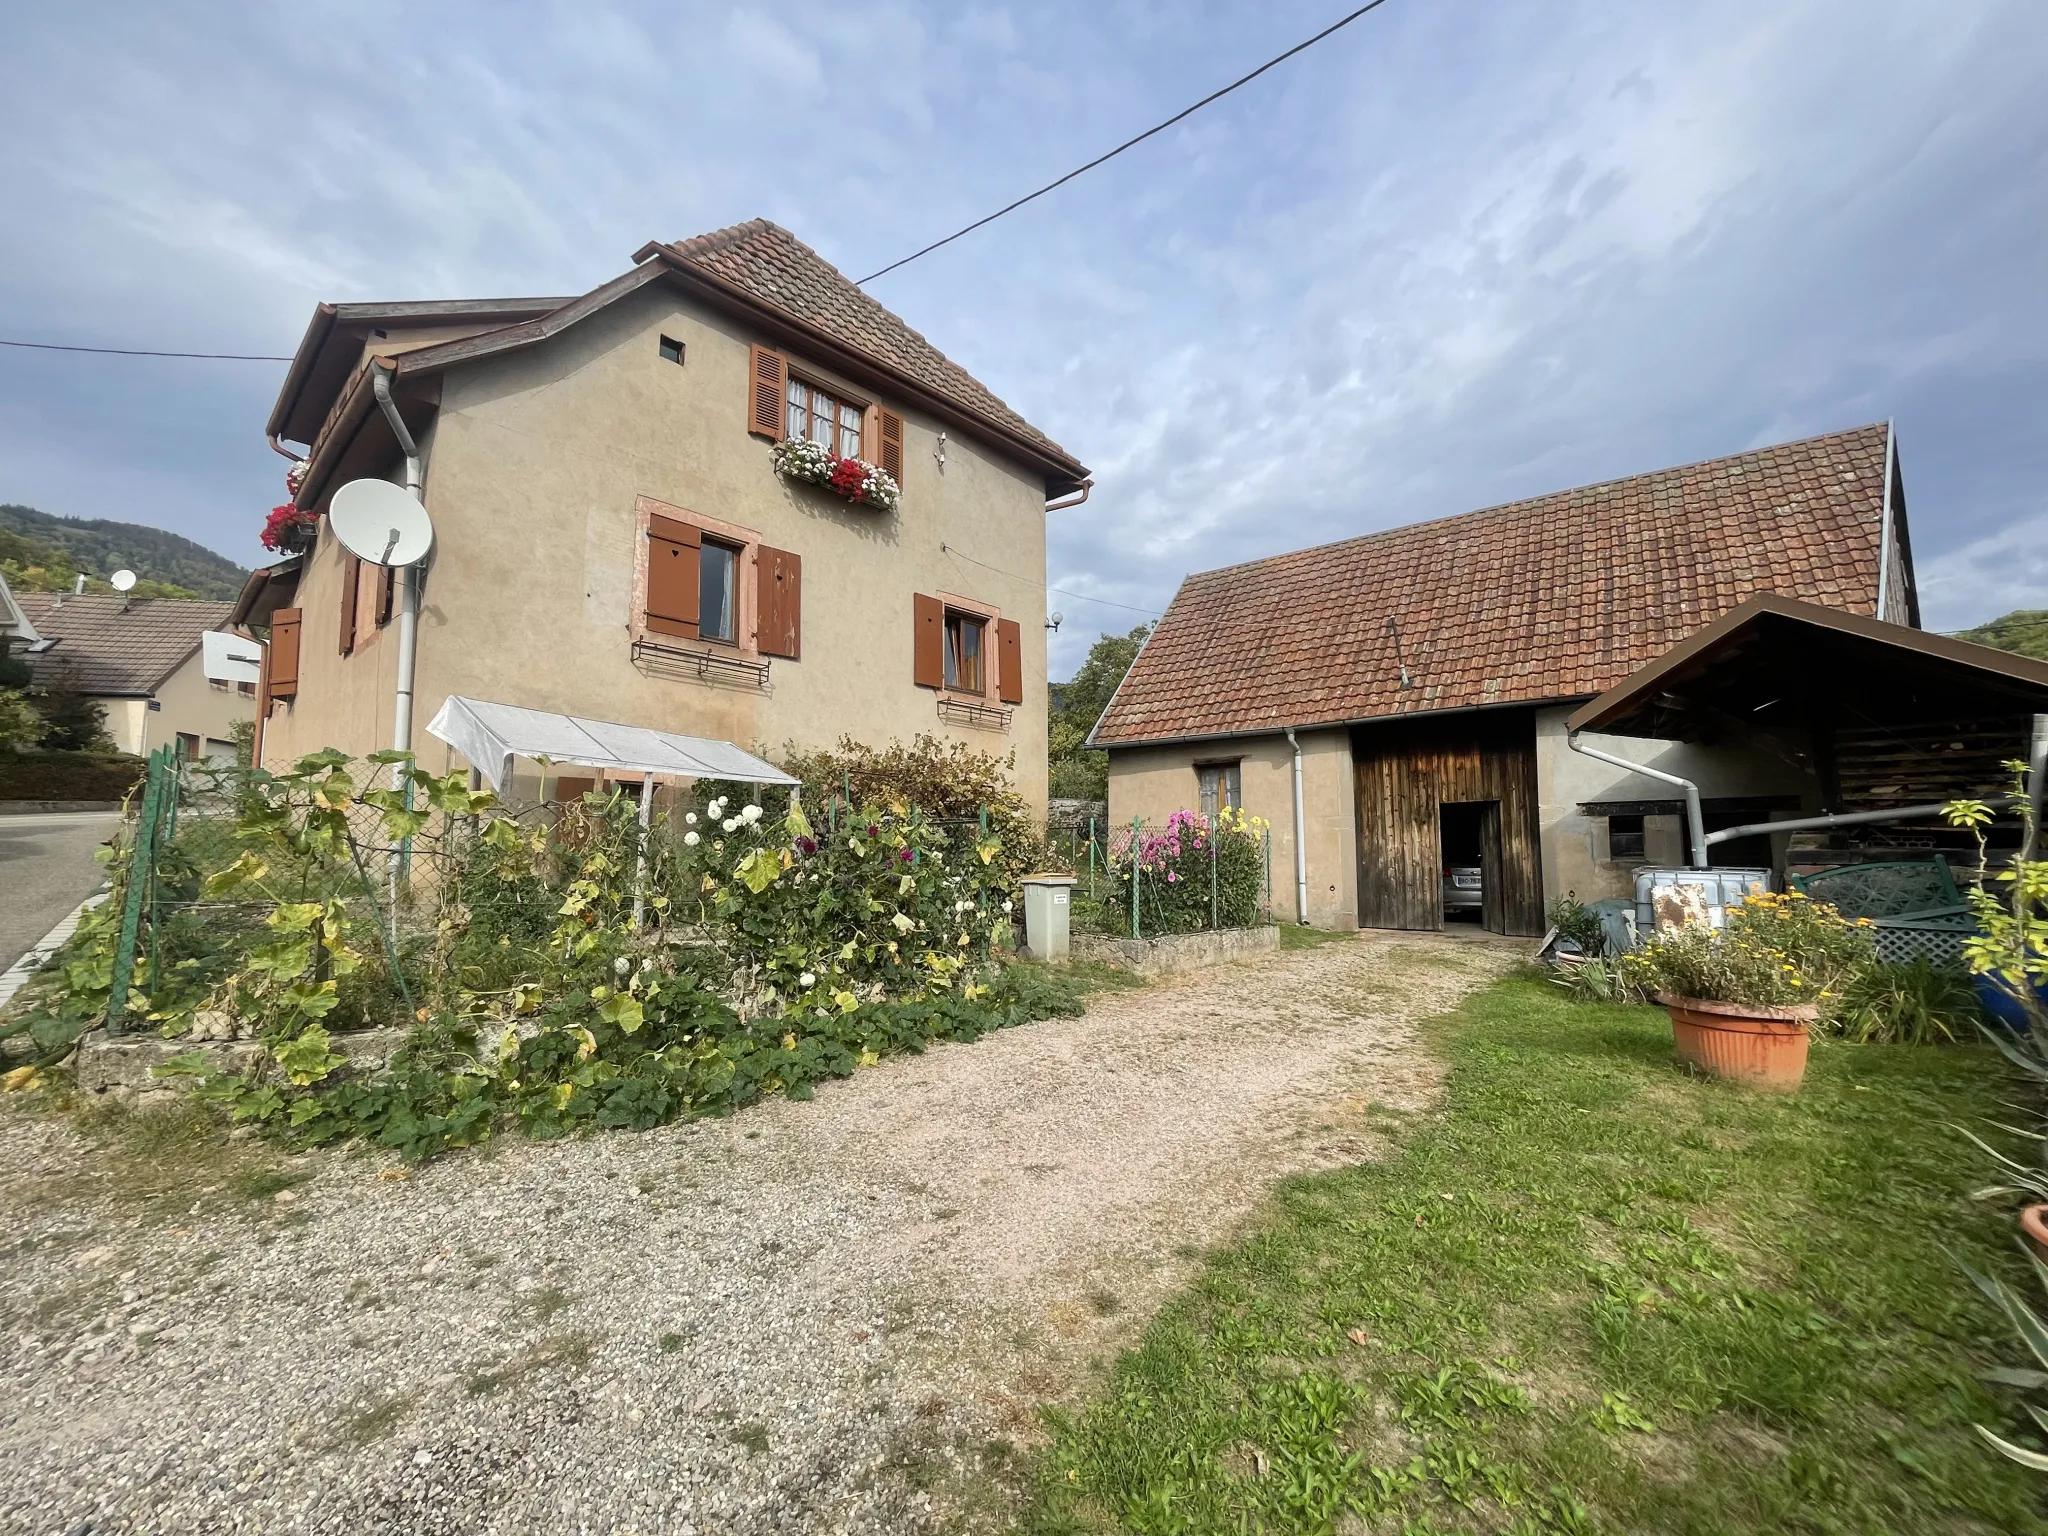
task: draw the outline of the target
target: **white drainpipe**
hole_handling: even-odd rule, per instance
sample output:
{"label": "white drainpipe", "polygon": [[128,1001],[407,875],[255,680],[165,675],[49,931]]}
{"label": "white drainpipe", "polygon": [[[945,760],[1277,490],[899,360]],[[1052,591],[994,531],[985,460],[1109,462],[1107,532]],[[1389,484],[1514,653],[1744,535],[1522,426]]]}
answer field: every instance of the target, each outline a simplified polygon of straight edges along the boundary
{"label": "white drainpipe", "polygon": [[1699,790],[1693,782],[1665,771],[1629,761],[1582,744],[1576,732],[1567,732],[1567,743],[1571,750],[1616,767],[1679,787],[1684,791],[1691,849],[1691,865],[1695,868],[1708,868],[1707,846]]}
{"label": "white drainpipe", "polygon": [[[400,567],[399,590],[397,677],[392,748],[403,752],[411,749],[418,610],[417,565]],[[373,392],[404,454],[405,487],[415,500],[422,501],[423,471],[417,446],[392,398],[387,370],[373,361]],[[400,765],[394,765],[394,775],[402,771]]]}
{"label": "white drainpipe", "polygon": [[1308,908],[1302,754],[1293,727],[1284,732],[1292,750],[1292,784],[1293,824],[1298,922],[1306,926],[1308,919]]}

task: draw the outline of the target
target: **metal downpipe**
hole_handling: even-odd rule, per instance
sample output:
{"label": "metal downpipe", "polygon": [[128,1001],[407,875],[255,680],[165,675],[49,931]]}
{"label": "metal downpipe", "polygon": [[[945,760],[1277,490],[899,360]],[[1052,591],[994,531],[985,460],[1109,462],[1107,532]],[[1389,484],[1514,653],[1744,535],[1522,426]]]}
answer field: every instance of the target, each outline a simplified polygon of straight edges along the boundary
{"label": "metal downpipe", "polygon": [[[392,746],[394,750],[411,751],[417,640],[418,596],[415,565],[400,567],[399,596],[397,678]],[[372,362],[374,395],[404,454],[405,489],[417,500],[422,500],[423,471],[417,446],[393,400],[386,367]]]}
{"label": "metal downpipe", "polygon": [[1284,733],[1292,751],[1292,802],[1297,904],[1297,922],[1306,927],[1308,920],[1308,911],[1302,754],[1293,727]]}
{"label": "metal downpipe", "polygon": [[1691,853],[1691,868],[1708,868],[1707,837],[1704,828],[1700,794],[1696,784],[1679,776],[1616,756],[1582,744],[1576,731],[1567,733],[1567,744],[1573,751],[1610,765],[1678,787],[1684,792]]}

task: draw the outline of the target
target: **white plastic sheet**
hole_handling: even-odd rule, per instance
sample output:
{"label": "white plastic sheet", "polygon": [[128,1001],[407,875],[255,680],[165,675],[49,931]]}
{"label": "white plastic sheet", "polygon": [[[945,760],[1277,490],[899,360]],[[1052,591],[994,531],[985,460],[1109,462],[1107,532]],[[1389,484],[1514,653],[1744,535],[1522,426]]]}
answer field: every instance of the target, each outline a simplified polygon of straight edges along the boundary
{"label": "white plastic sheet", "polygon": [[209,680],[233,683],[243,682],[254,684],[260,680],[261,648],[254,640],[224,632],[208,631],[202,633],[202,670]]}
{"label": "white plastic sheet", "polygon": [[517,757],[638,774],[648,773],[679,778],[709,778],[794,786],[800,781],[730,743],[450,695],[426,730],[458,751],[502,793]]}

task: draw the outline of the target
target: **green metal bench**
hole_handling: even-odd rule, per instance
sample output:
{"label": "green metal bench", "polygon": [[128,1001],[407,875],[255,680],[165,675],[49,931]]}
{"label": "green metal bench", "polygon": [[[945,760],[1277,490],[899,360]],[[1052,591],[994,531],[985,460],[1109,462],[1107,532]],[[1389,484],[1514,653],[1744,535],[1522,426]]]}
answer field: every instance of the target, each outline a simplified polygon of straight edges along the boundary
{"label": "green metal bench", "polygon": [[1815,900],[1829,903],[1848,920],[1869,919],[1879,958],[1900,964],[1923,957],[1936,964],[1959,964],[1962,940],[1976,929],[1975,918],[1956,885],[1945,858],[1854,864],[1789,878],[1792,887]]}

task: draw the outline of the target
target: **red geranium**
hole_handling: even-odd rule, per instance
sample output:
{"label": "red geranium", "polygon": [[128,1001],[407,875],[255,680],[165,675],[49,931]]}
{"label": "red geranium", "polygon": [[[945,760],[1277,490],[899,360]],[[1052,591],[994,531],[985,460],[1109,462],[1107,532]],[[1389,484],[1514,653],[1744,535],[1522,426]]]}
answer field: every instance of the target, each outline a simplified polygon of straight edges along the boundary
{"label": "red geranium", "polygon": [[272,508],[259,538],[265,548],[275,551],[284,550],[288,543],[294,542],[300,533],[311,527],[313,519],[293,504],[289,503]]}
{"label": "red geranium", "polygon": [[838,494],[849,499],[857,497],[865,484],[866,476],[866,467],[859,459],[844,456],[834,462],[830,475],[830,486]]}

